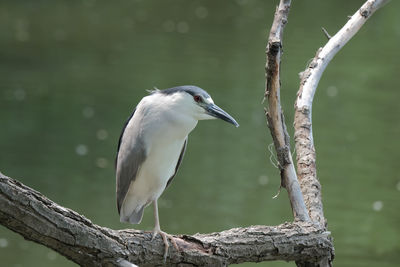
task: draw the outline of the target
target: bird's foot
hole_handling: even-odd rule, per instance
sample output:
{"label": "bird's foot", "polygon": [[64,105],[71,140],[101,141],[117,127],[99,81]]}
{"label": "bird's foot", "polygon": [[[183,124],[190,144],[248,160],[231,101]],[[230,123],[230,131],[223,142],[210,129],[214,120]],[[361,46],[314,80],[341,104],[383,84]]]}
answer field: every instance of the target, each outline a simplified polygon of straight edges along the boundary
{"label": "bird's foot", "polygon": [[175,249],[178,251],[179,249],[174,237],[171,235],[162,231],[159,229],[155,229],[153,232],[152,240],[156,237],[157,233],[158,235],[159,233],[162,238],[165,246],[164,254],[163,259],[164,257],[164,262],[166,262],[167,255],[169,247],[168,239],[170,239],[171,242]]}

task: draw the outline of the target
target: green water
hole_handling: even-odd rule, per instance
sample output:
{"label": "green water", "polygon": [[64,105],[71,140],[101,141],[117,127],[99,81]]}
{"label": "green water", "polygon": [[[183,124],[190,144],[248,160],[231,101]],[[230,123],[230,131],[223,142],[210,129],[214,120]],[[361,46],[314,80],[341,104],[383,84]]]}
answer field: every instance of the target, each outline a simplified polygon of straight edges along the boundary
{"label": "green water", "polygon": [[[84,215],[97,224],[116,229],[132,226],[120,223],[116,210],[113,162],[121,127],[135,105],[154,86],[162,88],[185,84],[195,84],[207,90],[217,104],[234,116],[241,126],[236,129],[223,121],[201,121],[190,136],[186,155],[178,175],[159,201],[161,228],[170,233],[205,233],[236,227],[259,224],[274,225],[293,219],[285,191],[276,199],[272,199],[279,186],[279,172],[270,162],[267,147],[272,141],[266,126],[261,103],[264,87],[265,42],[277,1],[116,1],[1,1],[0,10],[0,171],[41,192],[56,202]],[[318,174],[322,184],[324,209],[335,244],[337,266],[398,266],[400,262],[400,176],[399,172],[400,130],[400,62],[400,22],[398,1],[392,1],[370,19],[362,30],[337,56],[328,67],[319,85],[313,109],[313,125],[317,156]],[[282,72],[282,99],[289,130],[292,136],[293,106],[299,82],[297,74],[302,71],[319,46],[326,42],[321,25],[333,35],[363,1],[294,1],[285,34]],[[72,262],[44,247],[28,241],[0,225],[0,266],[76,266]],[[152,209],[147,207],[143,221],[137,229],[151,229],[153,225]],[[293,266],[293,263],[267,262],[256,266]]]}

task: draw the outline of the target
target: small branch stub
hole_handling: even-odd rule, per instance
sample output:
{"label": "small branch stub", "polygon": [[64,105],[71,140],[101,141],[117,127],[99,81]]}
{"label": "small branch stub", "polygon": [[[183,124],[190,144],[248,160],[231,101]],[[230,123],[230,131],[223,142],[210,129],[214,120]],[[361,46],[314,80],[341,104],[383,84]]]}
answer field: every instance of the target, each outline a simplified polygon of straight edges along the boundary
{"label": "small branch stub", "polygon": [[331,37],[327,31],[323,26],[322,29],[322,30],[325,35],[326,36],[328,40],[332,38]]}

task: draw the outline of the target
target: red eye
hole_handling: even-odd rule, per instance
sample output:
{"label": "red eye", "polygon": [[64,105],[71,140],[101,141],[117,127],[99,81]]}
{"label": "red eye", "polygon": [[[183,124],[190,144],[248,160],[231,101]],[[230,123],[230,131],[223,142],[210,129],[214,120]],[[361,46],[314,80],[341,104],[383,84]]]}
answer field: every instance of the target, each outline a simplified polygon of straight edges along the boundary
{"label": "red eye", "polygon": [[194,101],[196,102],[200,102],[201,101],[201,97],[198,95],[194,95],[196,96],[193,96]]}

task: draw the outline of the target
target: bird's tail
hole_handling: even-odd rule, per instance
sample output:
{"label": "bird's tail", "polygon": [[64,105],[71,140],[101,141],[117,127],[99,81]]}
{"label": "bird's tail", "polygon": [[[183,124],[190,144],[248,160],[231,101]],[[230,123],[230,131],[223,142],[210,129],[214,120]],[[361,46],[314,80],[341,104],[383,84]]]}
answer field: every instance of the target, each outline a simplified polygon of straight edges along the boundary
{"label": "bird's tail", "polygon": [[143,213],[145,206],[142,206],[137,208],[130,214],[126,215],[123,211],[124,209],[121,210],[120,219],[121,222],[128,222],[132,224],[138,224],[141,222],[143,215]]}

